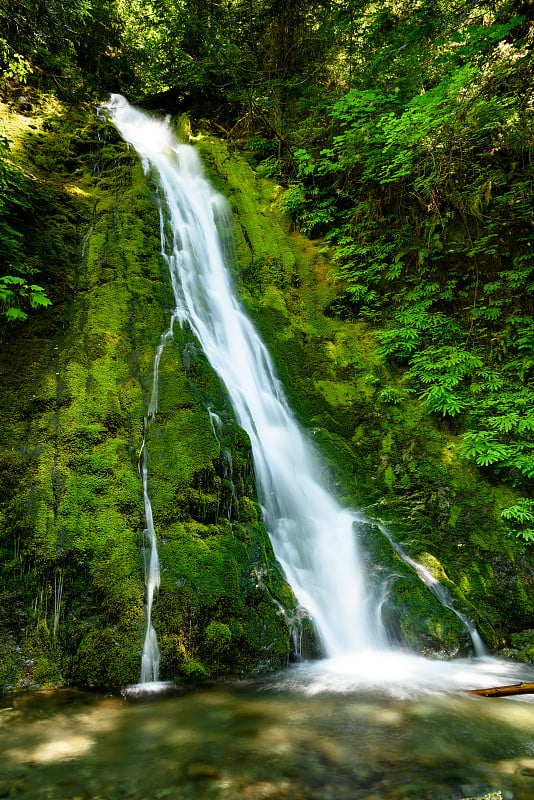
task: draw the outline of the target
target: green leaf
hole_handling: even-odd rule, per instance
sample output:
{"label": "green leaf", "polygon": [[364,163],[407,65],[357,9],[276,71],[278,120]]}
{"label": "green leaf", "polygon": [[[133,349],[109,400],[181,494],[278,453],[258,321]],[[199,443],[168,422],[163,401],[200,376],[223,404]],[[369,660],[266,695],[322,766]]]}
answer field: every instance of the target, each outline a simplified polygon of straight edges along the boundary
{"label": "green leaf", "polygon": [[478,431],[464,434],[462,443],[460,447],[460,452],[462,456],[475,461],[478,466],[487,466],[503,462],[507,462],[511,454],[511,448],[498,440],[493,432],[489,431]]}
{"label": "green leaf", "polygon": [[0,278],[0,282],[7,284],[18,285],[23,285],[26,283],[24,278],[19,276],[5,275]]}
{"label": "green leaf", "polygon": [[501,512],[501,516],[503,519],[515,521],[522,523],[525,522],[534,522],[534,501],[520,496],[516,501],[514,505],[506,508]]}
{"label": "green leaf", "polygon": [[15,307],[12,307],[7,309],[7,310],[3,312],[6,318],[11,321],[22,321],[28,319],[28,314],[23,311],[19,308]]}

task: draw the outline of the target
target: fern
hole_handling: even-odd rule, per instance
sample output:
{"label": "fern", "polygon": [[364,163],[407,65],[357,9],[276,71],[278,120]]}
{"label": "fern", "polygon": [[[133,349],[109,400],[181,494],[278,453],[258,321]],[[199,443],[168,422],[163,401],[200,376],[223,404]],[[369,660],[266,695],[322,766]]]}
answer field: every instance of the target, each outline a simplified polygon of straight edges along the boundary
{"label": "fern", "polygon": [[443,346],[441,347],[429,347],[414,355],[407,376],[423,387],[419,391],[419,395],[428,406],[431,412],[454,416],[464,411],[469,406],[469,399],[467,394],[468,380],[474,372],[482,367],[482,362],[480,358],[471,352],[455,346]]}
{"label": "fern", "polygon": [[[511,460],[511,466],[519,472],[521,477],[523,477],[530,481],[534,479],[534,457],[532,453],[532,447],[530,455],[526,455],[518,451]],[[521,481],[515,480],[515,485],[518,485]]]}
{"label": "fern", "polygon": [[[529,542],[534,542],[534,501],[523,497],[519,497],[512,506],[504,509],[501,513],[501,518],[505,519],[513,524],[516,536],[521,537]],[[530,526],[525,528],[519,527],[523,525]]]}
{"label": "fern", "polygon": [[465,433],[460,448],[460,453],[464,458],[472,459],[480,466],[487,466],[508,460],[511,454],[510,447],[498,440],[492,431],[477,431]]}
{"label": "fern", "polygon": [[387,386],[378,392],[378,399],[382,402],[389,405],[396,405],[401,403],[405,398],[405,393],[393,386]]}
{"label": "fern", "polygon": [[420,395],[427,405],[430,411],[434,413],[440,413],[444,415],[454,416],[464,411],[468,404],[466,399],[459,393],[446,388],[444,385],[434,385]]}

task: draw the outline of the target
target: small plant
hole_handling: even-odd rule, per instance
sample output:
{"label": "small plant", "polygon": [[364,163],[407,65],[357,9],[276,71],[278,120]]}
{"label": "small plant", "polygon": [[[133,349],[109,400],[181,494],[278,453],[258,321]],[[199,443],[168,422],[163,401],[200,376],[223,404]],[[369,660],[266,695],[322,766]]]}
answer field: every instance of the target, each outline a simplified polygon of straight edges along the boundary
{"label": "small plant", "polygon": [[0,275],[0,314],[10,322],[26,320],[28,316],[27,310],[50,305],[51,303],[42,287],[29,282],[30,276],[35,272],[25,263],[22,236],[17,227],[17,217],[33,212],[32,203],[20,172],[13,167],[8,159],[10,145],[7,138],[0,136],[0,258],[4,274]]}
{"label": "small plant", "polygon": [[397,388],[387,386],[378,393],[378,399],[382,402],[389,405],[397,405],[401,403],[405,398],[404,393]]}
{"label": "small plant", "polygon": [[511,451],[509,446],[501,442],[495,433],[486,430],[464,433],[462,444],[460,448],[460,453],[463,457],[474,460],[477,465],[482,466],[487,466],[508,461],[511,455]]}
{"label": "small plant", "polygon": [[28,306],[32,309],[51,305],[51,301],[46,295],[44,289],[40,286],[33,284],[28,284],[24,278],[17,276],[6,275],[0,278],[0,306],[2,309],[0,313],[9,321],[23,321],[28,318],[28,314],[21,306]]}
{"label": "small plant", "polygon": [[454,346],[443,346],[441,347],[429,347],[413,356],[407,376],[426,387],[420,390],[420,396],[427,404],[430,411],[444,415],[454,416],[465,410],[469,403],[467,392],[469,380],[476,371],[482,367],[482,360],[474,354],[464,349]]}
{"label": "small plant", "polygon": [[[534,542],[534,501],[523,497],[518,497],[514,505],[508,507],[501,512],[501,517],[506,520],[511,522],[516,529],[515,532],[517,536],[522,538],[529,542]],[[529,527],[518,527],[526,524]]]}

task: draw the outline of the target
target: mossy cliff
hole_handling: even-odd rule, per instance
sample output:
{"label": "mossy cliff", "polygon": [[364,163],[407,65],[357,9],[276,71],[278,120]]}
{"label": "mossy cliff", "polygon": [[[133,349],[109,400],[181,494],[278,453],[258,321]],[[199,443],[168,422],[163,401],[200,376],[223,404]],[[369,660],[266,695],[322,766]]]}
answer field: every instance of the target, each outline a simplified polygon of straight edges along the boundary
{"label": "mossy cliff", "polygon": [[[161,334],[168,326],[173,299],[159,251],[159,221],[139,163],[110,128],[97,120],[94,109],[76,111],[45,107],[41,100],[23,113],[4,108],[16,162],[35,184],[41,211],[26,232],[25,251],[39,269],[55,304],[23,325],[2,329],[3,399],[0,431],[1,519],[0,688],[35,686],[66,681],[113,687],[138,681],[144,628],[144,512],[139,460],[151,387],[154,355]],[[259,515],[252,482],[248,442],[236,426],[216,378],[187,333],[178,331],[161,356],[159,414],[146,433],[150,487],[162,562],[162,584],[153,617],[162,652],[161,678],[274,668],[286,663],[289,653],[289,632],[282,613],[295,602],[276,564]],[[221,430],[213,429],[207,402],[221,418]]]}
{"label": "mossy cliff", "polygon": [[[159,221],[139,163],[112,130],[97,119],[94,109],[47,108],[41,101],[24,109],[4,108],[16,163],[34,184],[38,211],[24,230],[26,251],[55,303],[26,323],[2,330],[3,397],[0,428],[1,514],[0,688],[71,681],[116,687],[138,680],[144,627],[144,511],[139,466],[156,347],[169,322],[173,302],[165,267],[159,255]],[[503,536],[498,520],[500,493],[459,460],[454,433],[435,424],[414,400],[389,401],[399,389],[379,354],[371,331],[362,323],[345,323],[330,312],[339,292],[330,275],[327,251],[295,234],[277,207],[278,188],[258,178],[250,164],[220,141],[206,135],[196,140],[213,180],[230,201],[236,216],[233,271],[237,290],[271,350],[292,405],[325,456],[325,479],[343,501],[365,507],[371,519],[387,521],[394,536],[446,586],[457,609],[475,620],[491,648],[503,646],[511,634],[534,629],[532,567],[524,548]],[[162,584],[152,612],[162,654],[162,679],[273,669],[286,663],[291,649],[286,619],[295,601],[276,564],[255,497],[249,443],[237,426],[223,389],[188,330],[175,327],[159,362],[159,412],[146,428],[148,480],[162,567]],[[361,539],[369,569],[370,591],[389,590],[381,608],[392,638],[407,647],[448,654],[470,647],[460,619],[436,600],[375,524],[362,523]]]}

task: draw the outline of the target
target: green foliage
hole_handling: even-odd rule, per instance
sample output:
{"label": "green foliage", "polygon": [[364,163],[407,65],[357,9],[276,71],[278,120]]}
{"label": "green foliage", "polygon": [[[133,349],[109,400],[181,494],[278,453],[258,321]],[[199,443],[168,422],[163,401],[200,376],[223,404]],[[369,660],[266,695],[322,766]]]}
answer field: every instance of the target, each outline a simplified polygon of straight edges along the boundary
{"label": "green foliage", "polygon": [[384,352],[429,410],[465,430],[460,454],[520,490],[533,478],[532,393],[527,387],[533,376],[532,290],[534,286],[529,153],[534,141],[534,116],[522,98],[530,82],[526,20],[506,6],[459,12],[446,3],[420,4],[406,15],[393,3],[384,2],[373,9],[368,5],[351,62],[352,89],[339,95],[327,110],[327,124],[321,137],[304,139],[293,153],[298,179],[284,195],[284,204],[302,229],[324,234],[336,253],[335,274],[344,287],[343,314],[369,319]]}
{"label": "green foliage", "polygon": [[415,353],[411,361],[407,377],[415,379],[418,384],[422,384],[424,388],[420,391],[420,395],[426,402],[430,411],[452,416],[458,414],[468,406],[468,400],[466,396],[467,382],[477,370],[483,366],[482,360],[473,353],[455,346],[434,346]]}
{"label": "green foliage", "polygon": [[99,0],[74,0],[67,2],[60,0],[49,0],[45,3],[35,0],[27,0],[23,3],[13,0],[4,0],[0,5],[0,71],[6,86],[16,86],[22,81],[34,82],[37,75],[40,87],[47,86],[62,94],[69,94],[79,89],[83,69],[85,87],[92,89],[108,86],[123,66],[117,38],[115,4]]}
{"label": "green foliage", "polygon": [[174,89],[203,116],[212,115],[214,107],[218,109],[218,117],[228,125],[231,135],[248,142],[254,151],[291,153],[291,145],[286,139],[285,113],[290,109],[293,114],[305,94],[316,95],[317,80],[328,70],[327,55],[334,46],[335,38],[332,32],[334,9],[321,0],[305,1],[236,0],[226,3],[214,3],[209,0],[172,0],[164,5],[154,0],[120,0],[117,4],[123,52],[132,69],[132,89],[136,94]]}
{"label": "green foliage", "polygon": [[397,405],[403,402],[406,397],[406,393],[403,392],[395,387],[391,387],[387,386],[378,392],[378,399],[382,402],[386,404]]}
{"label": "green foliage", "polygon": [[14,78],[22,82],[31,71],[30,65],[25,59],[23,55],[15,50],[10,42],[0,35],[0,62],[3,67],[3,72],[4,78],[10,79]]}
{"label": "green foliage", "polygon": [[8,162],[9,142],[5,137],[0,137],[0,314],[10,322],[25,320],[28,315],[27,310],[50,305],[50,301],[42,287],[29,281],[35,271],[24,261],[22,235],[19,229],[21,217],[33,212],[30,195],[19,171]]}
{"label": "green foliage", "polygon": [[46,295],[43,288],[34,284],[27,284],[23,277],[6,275],[0,278],[0,304],[3,308],[2,314],[10,321],[22,321],[28,318],[28,314],[20,307],[27,302],[32,309],[51,305],[51,301]]}
{"label": "green foliage", "polygon": [[7,72],[7,77],[14,74],[20,79],[26,76],[32,69],[32,61],[53,69],[71,52],[76,29],[80,27],[90,13],[91,7],[90,0],[79,0],[67,3],[51,0],[44,5],[36,0],[27,0],[24,4],[11,0],[4,0],[0,9],[0,18],[3,37],[0,43],[0,55],[2,59],[2,66]]}
{"label": "green foliage", "polygon": [[461,452],[467,458],[471,458],[480,466],[486,466],[504,462],[510,457],[510,448],[503,444],[493,432],[487,431],[477,431],[464,434]]}
{"label": "green foliage", "polygon": [[295,184],[285,192],[281,200],[281,207],[299,221],[300,228],[308,234],[312,234],[326,229],[335,219],[335,204],[332,198],[322,198],[317,190],[313,190],[309,193],[305,194],[302,186]]}
{"label": "green foliage", "polygon": [[[515,532],[517,536],[521,537],[527,541],[534,542],[534,500],[528,499],[520,496],[513,505],[505,509],[501,513],[501,517],[506,520],[511,522],[516,528]],[[522,526],[527,525],[527,527]]]}

